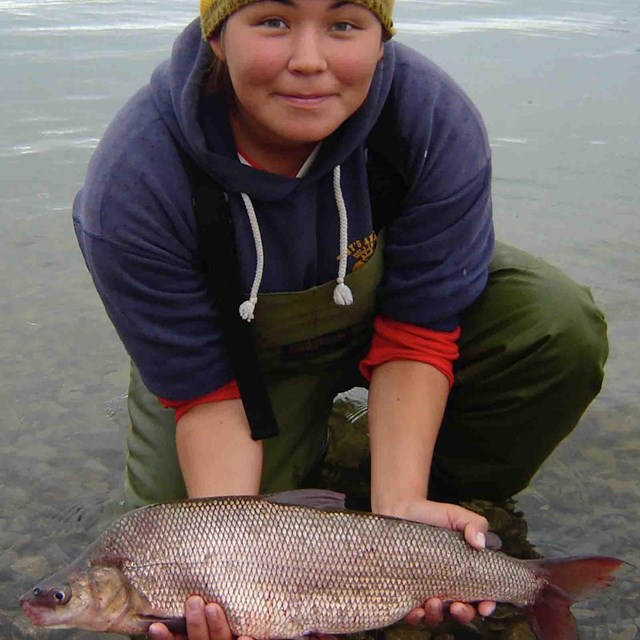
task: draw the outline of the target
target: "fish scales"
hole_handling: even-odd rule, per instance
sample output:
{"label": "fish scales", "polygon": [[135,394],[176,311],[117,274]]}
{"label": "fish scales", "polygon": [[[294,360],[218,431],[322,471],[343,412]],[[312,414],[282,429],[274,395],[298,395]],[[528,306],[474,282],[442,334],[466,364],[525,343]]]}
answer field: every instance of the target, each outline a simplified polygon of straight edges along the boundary
{"label": "fish scales", "polygon": [[388,626],[430,597],[453,601],[499,600],[520,606],[539,640],[577,640],[576,622],[570,611],[571,603],[588,598],[613,583],[615,572],[625,563],[616,557],[596,556],[524,562],[494,551],[478,551],[467,545],[460,534],[414,522],[339,509],[343,495],[317,490],[300,490],[263,497],[226,497],[153,505],[122,516],[80,557],[21,596],[19,604],[35,625],[141,635],[156,621],[163,621],[176,632],[185,631],[184,602],[191,593],[222,604],[233,631],[260,639],[290,638],[312,633],[347,633]]}
{"label": "fish scales", "polygon": [[292,638],[309,632],[346,633],[387,626],[430,597],[466,601],[487,599],[531,604],[542,587],[542,580],[525,563],[502,554],[473,550],[454,532],[404,520],[380,517],[372,514],[319,510],[249,498],[189,501],[150,506],[127,514],[96,541],[89,554],[92,565],[116,559],[123,574],[163,617],[182,617],[186,596],[199,593],[206,601],[217,601],[224,607],[233,632],[258,638]]}

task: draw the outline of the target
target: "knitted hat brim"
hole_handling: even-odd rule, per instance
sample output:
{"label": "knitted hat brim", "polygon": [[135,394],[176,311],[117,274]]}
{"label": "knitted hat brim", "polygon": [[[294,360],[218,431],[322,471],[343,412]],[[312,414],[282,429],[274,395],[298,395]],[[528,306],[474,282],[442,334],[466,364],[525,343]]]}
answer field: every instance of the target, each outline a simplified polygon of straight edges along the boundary
{"label": "knitted hat brim", "polygon": [[[256,1],[257,0],[200,0],[200,17],[203,39],[208,40],[215,35],[219,28],[228,17],[240,9]],[[377,17],[381,24],[385,41],[390,39],[395,33],[392,18],[393,0],[350,0],[368,9]]]}

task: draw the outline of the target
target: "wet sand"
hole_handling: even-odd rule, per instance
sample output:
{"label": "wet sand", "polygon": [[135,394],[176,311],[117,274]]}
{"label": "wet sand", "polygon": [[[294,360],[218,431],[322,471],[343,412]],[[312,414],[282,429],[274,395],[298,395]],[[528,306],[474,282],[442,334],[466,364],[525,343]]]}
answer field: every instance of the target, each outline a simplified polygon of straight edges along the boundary
{"label": "wet sand", "polygon": [[[37,3],[0,1],[0,35],[8,53],[0,59],[0,246],[2,320],[0,326],[1,412],[0,483],[0,638],[99,638],[83,632],[35,632],[17,609],[16,595],[81,551],[111,514],[104,507],[117,501],[127,421],[124,396],[128,379],[128,360],[95,294],[73,236],[69,207],[80,185],[90,153],[116,109],[142,84],[155,64],[167,55],[172,39],[191,13],[184,3],[137,2],[135,10],[120,2]],[[640,377],[640,227],[637,216],[640,199],[640,117],[640,9],[635,1],[539,2],[531,9],[525,2],[403,1],[397,5],[398,37],[442,65],[470,94],[485,117],[493,150],[495,219],[499,237],[554,262],[590,288],[609,320],[611,352],[604,389],[573,434],[558,449],[528,489],[517,497],[529,526],[529,539],[543,555],[613,554],[640,566],[640,449],[638,383]],[[574,607],[584,640],[633,640],[640,637],[640,578],[636,571],[605,594]]]}

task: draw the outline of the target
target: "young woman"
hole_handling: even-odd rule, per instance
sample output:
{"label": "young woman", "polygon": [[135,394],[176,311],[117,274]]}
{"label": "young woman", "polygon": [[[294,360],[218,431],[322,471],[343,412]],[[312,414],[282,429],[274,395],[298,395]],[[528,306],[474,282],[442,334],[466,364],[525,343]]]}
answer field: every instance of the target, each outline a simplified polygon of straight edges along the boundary
{"label": "young woman", "polygon": [[[465,94],[442,70],[413,50],[392,41],[392,0],[201,0],[201,24],[192,23],[177,40],[172,55],[115,118],[92,159],[85,184],[74,205],[74,221],[80,246],[101,298],[133,362],[129,400],[131,419],[125,485],[127,506],[182,497],[269,492],[300,486],[322,460],[327,444],[327,420],[335,394],[355,386],[368,386],[372,510],[460,530],[472,546],[483,547],[486,520],[452,503],[468,497],[503,499],[523,489],[546,457],[571,430],[600,387],[607,350],[605,323],[587,291],[538,259],[505,245],[494,246],[490,191],[490,151],[481,118]],[[252,403],[237,385],[237,345],[221,298],[212,296],[203,264],[214,256],[218,261],[209,271],[209,285],[231,288],[237,269],[241,322],[249,323],[260,366],[252,370],[258,387],[264,381],[277,423],[278,435],[263,433],[249,417]],[[221,609],[192,597],[187,613],[190,640],[231,637]],[[384,194],[371,179],[371,157],[381,158],[403,187],[384,201],[384,225],[375,221]],[[230,216],[233,238],[224,240],[225,224],[213,228],[213,246],[204,246],[193,207],[200,212],[221,208]],[[435,598],[408,618],[439,622],[443,604]],[[449,611],[461,621],[469,621],[477,609],[455,602]],[[172,637],[163,625],[153,625],[154,638]],[[236,253],[220,259],[220,248],[232,244]],[[494,606],[487,602],[477,607],[486,616]]]}

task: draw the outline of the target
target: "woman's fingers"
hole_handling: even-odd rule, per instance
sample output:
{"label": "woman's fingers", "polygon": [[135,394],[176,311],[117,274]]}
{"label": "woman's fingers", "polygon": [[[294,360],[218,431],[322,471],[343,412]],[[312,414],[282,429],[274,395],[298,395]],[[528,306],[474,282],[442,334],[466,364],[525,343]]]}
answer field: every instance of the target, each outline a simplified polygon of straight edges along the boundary
{"label": "woman's fingers", "polygon": [[[441,600],[437,598],[432,598],[426,602],[424,608],[425,612],[424,621],[428,626],[437,626],[444,621],[445,608]],[[455,602],[450,605],[448,610],[450,615],[457,621],[463,624],[469,623],[475,617],[476,612],[473,606],[469,604],[459,602]]]}
{"label": "woman's fingers", "polygon": [[[187,599],[185,610],[186,614],[187,636],[189,640],[211,640],[213,637],[209,634],[208,621],[205,612],[205,605],[203,599],[198,596],[192,596]],[[220,638],[220,640],[229,640],[226,638]]]}
{"label": "woman's fingers", "polygon": [[463,529],[465,539],[470,545],[479,550],[486,549],[486,539],[488,528],[488,521],[482,517],[478,519],[474,519],[467,522]]}
{"label": "woman's fingers", "polygon": [[476,615],[476,611],[472,605],[459,602],[453,602],[449,608],[450,615],[458,622],[464,624],[470,623]]}
{"label": "woman's fingers", "polygon": [[[225,615],[221,607],[215,603],[205,604],[202,598],[198,596],[191,596],[187,600],[185,609],[186,613],[187,635],[173,635],[164,624],[156,623],[149,628],[148,635],[151,640],[233,640],[233,636]],[[247,636],[239,636],[237,640],[254,640]]]}
{"label": "woman's fingers", "polygon": [[178,640],[182,636],[174,636],[163,623],[154,623],[149,627],[148,632],[148,637],[152,640]]}
{"label": "woman's fingers", "polygon": [[437,598],[433,598],[426,601],[424,608],[425,611],[424,622],[428,625],[433,627],[437,626],[443,622],[444,614],[444,607],[442,601]]}
{"label": "woman's fingers", "polygon": [[483,601],[477,604],[477,608],[479,615],[483,617],[488,617],[492,615],[495,611],[496,607],[496,602],[490,601]]}
{"label": "woman's fingers", "polygon": [[[222,609],[218,604],[213,603],[209,603],[204,607],[204,611],[208,633],[205,640],[232,640],[232,633]],[[192,638],[189,634],[189,640],[199,640],[199,638]]]}
{"label": "woman's fingers", "polygon": [[[422,622],[433,627],[440,625],[444,620],[446,608],[440,599],[433,598],[426,601],[423,608],[417,608],[411,611],[404,619],[408,624],[416,624]],[[491,616],[495,610],[496,603],[491,601],[483,601],[477,604],[477,609],[472,605],[467,603],[455,602],[450,605],[448,609],[449,615],[457,621],[463,624],[469,624],[477,614],[483,617]]]}
{"label": "woman's fingers", "polygon": [[425,612],[424,608],[416,608],[412,610],[405,616],[404,621],[408,624],[417,624],[423,621],[425,617]]}

